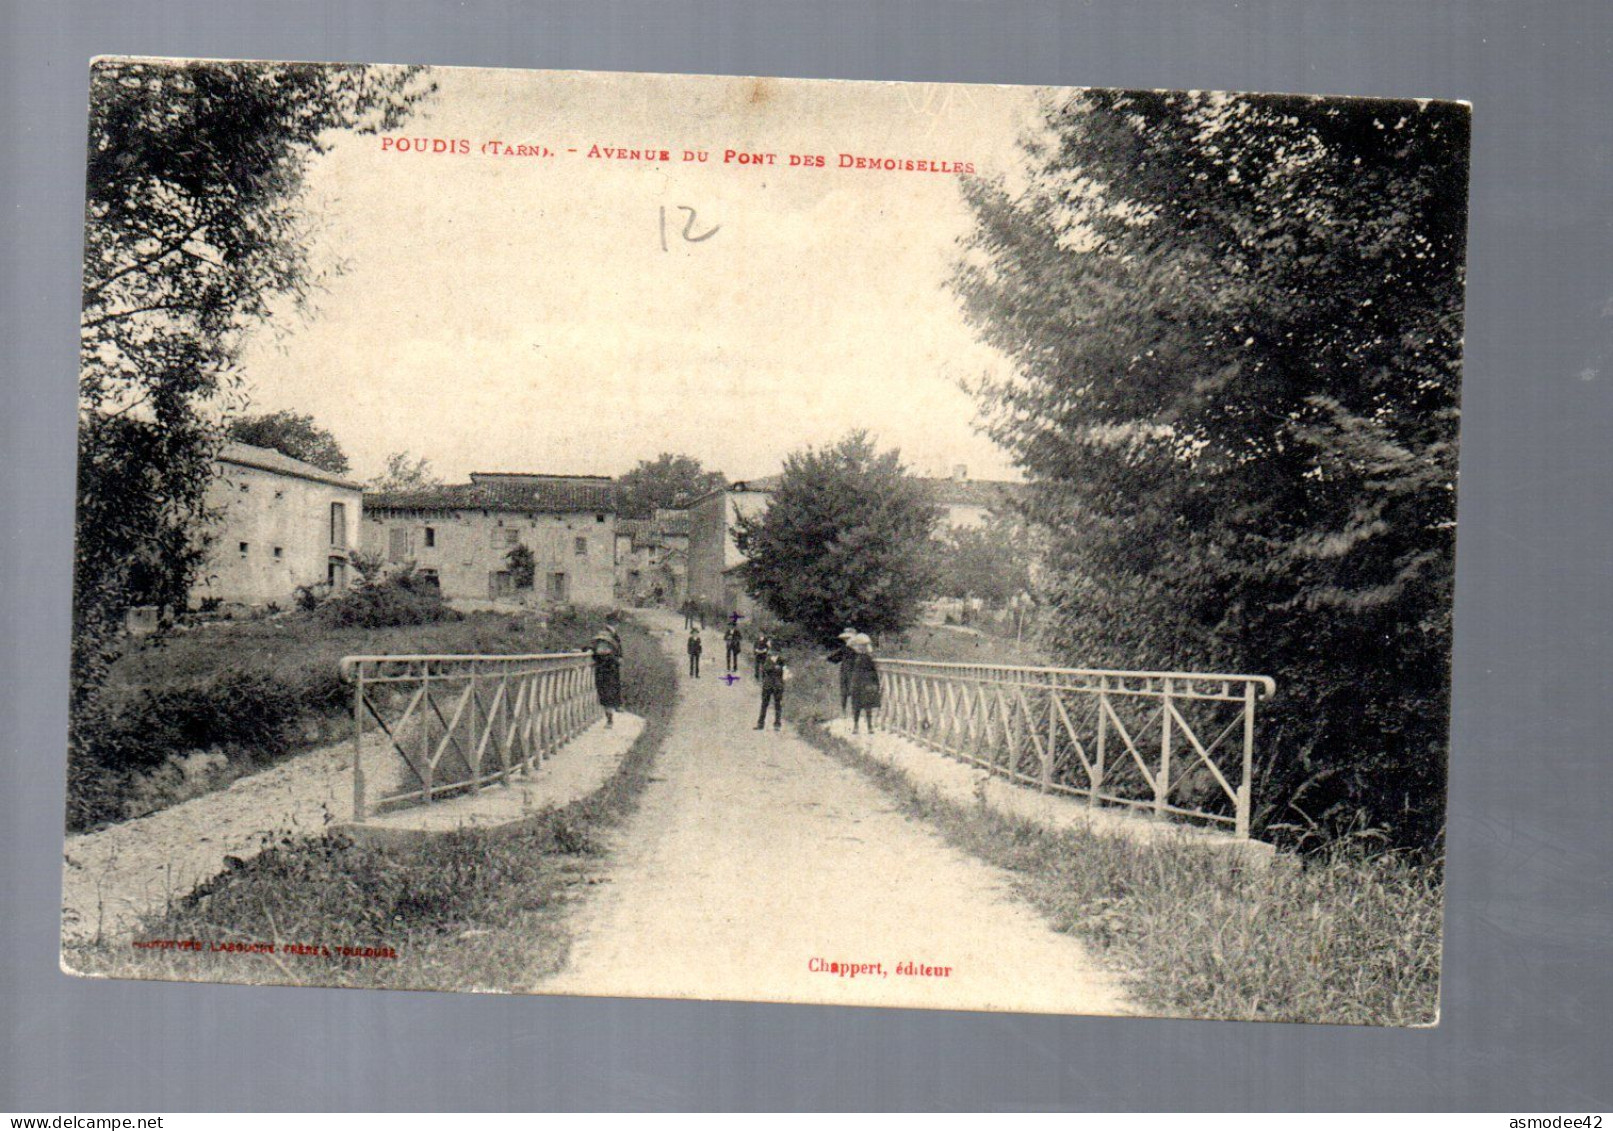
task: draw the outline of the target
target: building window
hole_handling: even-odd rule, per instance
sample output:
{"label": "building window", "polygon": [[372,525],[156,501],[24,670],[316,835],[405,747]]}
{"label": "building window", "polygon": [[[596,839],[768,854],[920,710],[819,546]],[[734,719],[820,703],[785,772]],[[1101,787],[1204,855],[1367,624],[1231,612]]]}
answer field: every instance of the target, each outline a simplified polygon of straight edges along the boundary
{"label": "building window", "polygon": [[275,546],[272,550],[272,555],[275,560],[283,560],[283,547]]}
{"label": "building window", "polygon": [[603,513],[596,513],[595,519],[596,523],[604,523],[606,520],[606,515]]}
{"label": "building window", "polygon": [[507,546],[513,546],[519,543],[519,529],[515,527],[508,527],[503,530],[504,538],[504,544]]}
{"label": "building window", "polygon": [[430,548],[435,546],[435,531],[433,527],[428,526],[424,528],[424,546]]}
{"label": "building window", "polygon": [[586,557],[588,553],[588,539],[585,537],[578,537],[574,539],[574,552],[576,556],[581,556]]}
{"label": "building window", "polygon": [[238,544],[239,553],[240,557],[244,559],[247,558],[249,551],[249,543],[247,542],[243,541]]}
{"label": "building window", "polygon": [[549,600],[559,602],[567,601],[569,595],[569,587],[567,581],[567,575],[563,573],[552,573],[547,576],[547,590],[546,595]]}
{"label": "building window", "polygon": [[330,546],[337,548],[345,548],[347,544],[346,519],[345,503],[333,501],[330,505]]}
{"label": "building window", "polygon": [[390,561],[399,562],[407,560],[410,556],[410,542],[409,531],[402,527],[393,527],[388,530],[388,557]]}

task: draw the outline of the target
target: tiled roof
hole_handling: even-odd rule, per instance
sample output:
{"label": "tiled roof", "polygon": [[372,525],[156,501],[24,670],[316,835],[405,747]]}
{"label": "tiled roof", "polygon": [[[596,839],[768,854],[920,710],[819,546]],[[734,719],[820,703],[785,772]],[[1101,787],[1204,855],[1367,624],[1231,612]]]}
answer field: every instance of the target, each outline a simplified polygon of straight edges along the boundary
{"label": "tiled roof", "polygon": [[657,510],[655,518],[651,521],[655,532],[664,536],[688,536],[690,532],[690,518],[686,510]]}
{"label": "tiled roof", "polygon": [[227,441],[220,452],[219,461],[315,481],[360,491],[361,485],[340,475],[287,455],[277,450],[247,444],[236,441]]}
{"label": "tiled roof", "polygon": [[474,509],[519,512],[563,513],[600,512],[615,513],[615,485],[604,477],[484,476],[479,482],[443,486],[408,492],[374,492],[365,494],[364,505],[367,510],[441,510]]}

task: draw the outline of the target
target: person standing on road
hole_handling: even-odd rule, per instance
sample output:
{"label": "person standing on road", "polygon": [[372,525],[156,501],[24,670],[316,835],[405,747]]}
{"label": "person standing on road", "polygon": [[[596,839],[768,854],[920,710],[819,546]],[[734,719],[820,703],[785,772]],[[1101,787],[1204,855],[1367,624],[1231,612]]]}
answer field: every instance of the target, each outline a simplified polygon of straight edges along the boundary
{"label": "person standing on road", "polygon": [[732,624],[724,634],[725,648],[725,665],[727,673],[738,672],[743,640],[742,634],[736,623]]}
{"label": "person standing on road", "polygon": [[785,687],[790,675],[782,649],[772,649],[760,665],[760,677],[762,695],[760,712],[754,730],[764,730],[768,706],[772,705],[774,713],[774,731],[781,730],[782,714],[782,705]]}
{"label": "person standing on road", "polygon": [[696,628],[696,623],[697,607],[695,603],[692,599],[686,599],[681,606],[681,610],[684,616],[686,630]]}
{"label": "person standing on road", "polygon": [[853,715],[853,734],[858,733],[860,720],[866,715],[868,733],[874,733],[874,714],[882,705],[878,671],[873,654],[871,638],[865,634],[859,632],[848,642],[853,655],[847,663],[851,665],[850,696]]}
{"label": "person standing on road", "polygon": [[613,625],[608,625],[594,636],[590,649],[593,662],[596,692],[599,704],[604,711],[606,728],[613,727],[613,716],[621,707],[621,668],[622,648],[619,635],[615,633]]}
{"label": "person standing on road", "polygon": [[850,661],[854,655],[849,643],[852,638],[857,635],[856,630],[848,626],[839,636],[837,644],[825,658],[828,662],[839,666],[840,708],[843,717],[847,712],[851,690],[852,665]]}
{"label": "person standing on road", "polygon": [[699,626],[690,627],[690,632],[686,646],[689,662],[689,675],[694,678],[700,678],[700,660],[703,649],[703,642]]}
{"label": "person standing on road", "polygon": [[764,632],[759,630],[753,642],[753,677],[759,681],[761,679],[763,665],[772,647],[770,640]]}

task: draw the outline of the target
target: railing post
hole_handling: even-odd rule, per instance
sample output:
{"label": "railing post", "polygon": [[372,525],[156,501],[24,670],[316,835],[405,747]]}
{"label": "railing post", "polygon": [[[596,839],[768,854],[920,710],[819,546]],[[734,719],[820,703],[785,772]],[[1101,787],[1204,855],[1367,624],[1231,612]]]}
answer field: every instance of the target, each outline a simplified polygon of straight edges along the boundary
{"label": "railing post", "polygon": [[1161,758],[1155,785],[1155,816],[1160,819],[1164,818],[1171,786],[1170,771],[1172,739],[1171,718],[1171,696],[1174,682],[1166,677],[1162,682],[1161,717]]}
{"label": "railing post", "polygon": [[1056,713],[1055,702],[1058,691],[1053,680],[1050,677],[1046,685],[1048,726],[1046,745],[1042,753],[1041,780],[1041,789],[1044,794],[1051,789],[1056,732]]}
{"label": "railing post", "polygon": [[481,663],[472,662],[470,674],[470,700],[466,718],[468,760],[471,764],[471,794],[478,794],[481,789],[483,746],[478,736],[481,729],[480,720],[483,713],[480,694]]}
{"label": "railing post", "polygon": [[364,689],[363,674],[364,666],[362,662],[353,665],[356,672],[353,706],[354,714],[353,775],[353,821],[362,823],[366,817],[366,786],[362,758],[362,749],[364,729]]}
{"label": "railing post", "polygon": [[1250,837],[1255,708],[1255,681],[1249,680],[1244,682],[1242,772],[1242,777],[1238,787],[1235,817],[1235,834],[1240,840]]}
{"label": "railing post", "polygon": [[1108,681],[1106,676],[1100,676],[1097,703],[1097,730],[1092,773],[1089,773],[1089,791],[1088,795],[1089,807],[1097,807],[1104,780],[1107,736],[1107,693]]}

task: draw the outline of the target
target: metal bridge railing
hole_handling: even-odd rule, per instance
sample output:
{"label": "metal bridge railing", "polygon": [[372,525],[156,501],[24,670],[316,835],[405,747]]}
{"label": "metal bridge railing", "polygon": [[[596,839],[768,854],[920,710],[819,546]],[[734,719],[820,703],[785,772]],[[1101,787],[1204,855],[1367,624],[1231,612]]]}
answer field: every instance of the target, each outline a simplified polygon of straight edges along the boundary
{"label": "metal bridge railing", "polygon": [[[352,655],[341,660],[341,675],[354,689],[353,820],[362,821],[371,811],[417,801],[425,802],[503,782],[541,763],[602,716],[595,693],[592,660],[586,653],[532,655]],[[405,770],[398,788],[372,800],[367,797],[362,747],[370,723],[382,733]]]}
{"label": "metal bridge railing", "polygon": [[1237,838],[1249,837],[1257,700],[1274,694],[1275,682],[1266,676],[1012,667],[879,659],[886,725],[904,736],[1018,782],[1103,803],[1150,810],[1158,817],[1177,816],[1232,826]]}

